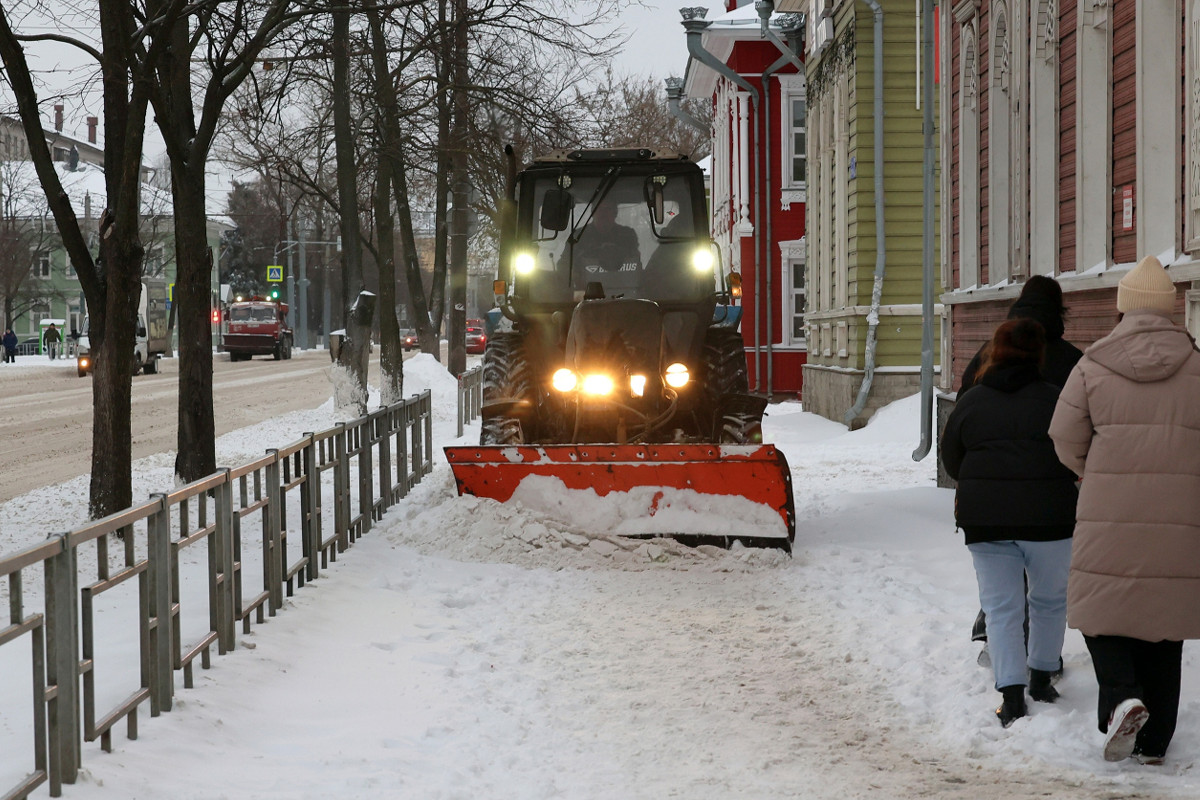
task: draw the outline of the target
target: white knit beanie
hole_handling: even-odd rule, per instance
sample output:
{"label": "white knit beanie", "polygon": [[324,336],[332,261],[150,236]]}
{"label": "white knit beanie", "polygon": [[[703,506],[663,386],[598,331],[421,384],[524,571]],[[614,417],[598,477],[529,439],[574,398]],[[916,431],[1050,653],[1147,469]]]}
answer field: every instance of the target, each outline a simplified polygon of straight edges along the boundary
{"label": "white knit beanie", "polygon": [[1176,296],[1176,289],[1170,277],[1157,258],[1153,256],[1145,256],[1119,282],[1117,293],[1117,310],[1122,313],[1137,309],[1153,309],[1170,314],[1174,311]]}

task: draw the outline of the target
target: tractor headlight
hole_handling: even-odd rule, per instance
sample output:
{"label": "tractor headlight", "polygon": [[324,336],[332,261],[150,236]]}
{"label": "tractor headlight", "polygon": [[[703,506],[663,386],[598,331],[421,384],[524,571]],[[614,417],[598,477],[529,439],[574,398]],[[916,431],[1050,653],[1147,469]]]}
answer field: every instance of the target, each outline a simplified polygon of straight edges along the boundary
{"label": "tractor headlight", "polygon": [[530,274],[535,268],[535,260],[533,255],[525,250],[516,254],[513,262],[516,272],[520,274]]}
{"label": "tractor headlight", "polygon": [[630,375],[630,392],[633,397],[642,397],[644,396],[647,379],[645,375],[638,374]]}
{"label": "tractor headlight", "polygon": [[583,377],[582,390],[585,394],[595,396],[606,396],[612,394],[614,387],[613,379],[609,376],[604,374],[590,374]]}
{"label": "tractor headlight", "polygon": [[702,248],[695,251],[692,257],[692,265],[696,272],[709,272],[712,270],[714,261],[711,249],[707,248]]}
{"label": "tractor headlight", "polygon": [[681,388],[687,384],[690,378],[688,370],[684,364],[676,362],[667,367],[664,379],[667,385],[676,389]]}
{"label": "tractor headlight", "polygon": [[555,390],[565,393],[574,391],[578,383],[578,377],[574,372],[565,368],[556,371],[552,377],[552,385]]}

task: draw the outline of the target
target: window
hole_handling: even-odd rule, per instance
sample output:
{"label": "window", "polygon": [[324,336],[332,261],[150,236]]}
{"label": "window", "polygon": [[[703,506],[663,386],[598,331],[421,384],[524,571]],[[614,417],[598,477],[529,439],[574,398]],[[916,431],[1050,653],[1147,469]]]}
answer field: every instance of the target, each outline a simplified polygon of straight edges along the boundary
{"label": "window", "polygon": [[51,278],[51,259],[49,251],[40,251],[36,254],[35,271],[36,277],[46,279]]}
{"label": "window", "polygon": [[790,155],[791,173],[791,184],[801,184],[805,182],[806,176],[805,164],[806,160],[806,144],[805,140],[806,130],[806,104],[803,98],[792,98],[789,103],[790,112],[791,151]]}
{"label": "window", "polygon": [[973,22],[962,26],[962,51],[960,80],[960,94],[959,169],[960,191],[959,198],[960,254],[959,288],[974,288],[980,281],[979,234],[980,191],[979,186],[979,113],[977,102],[978,78],[976,67],[976,42]]}
{"label": "window", "polygon": [[780,169],[783,209],[788,210],[792,202],[804,202],[808,176],[807,152],[808,142],[808,112],[804,78],[800,75],[789,75],[780,77],[781,97],[781,133],[782,153]]}
{"label": "window", "polygon": [[791,322],[791,330],[790,343],[796,345],[805,345],[805,326],[804,322],[806,306],[805,273],[802,265],[796,265],[791,271],[792,282],[789,314]]}
{"label": "window", "polygon": [[799,347],[807,347],[807,336],[805,316],[807,309],[807,293],[805,267],[805,239],[794,240],[780,243],[782,273],[781,274],[783,327],[781,342],[782,346]]}
{"label": "window", "polygon": [[41,298],[31,305],[30,311],[31,329],[31,333],[38,333],[40,330],[40,320],[51,317],[51,305],[49,299],[45,298]]}

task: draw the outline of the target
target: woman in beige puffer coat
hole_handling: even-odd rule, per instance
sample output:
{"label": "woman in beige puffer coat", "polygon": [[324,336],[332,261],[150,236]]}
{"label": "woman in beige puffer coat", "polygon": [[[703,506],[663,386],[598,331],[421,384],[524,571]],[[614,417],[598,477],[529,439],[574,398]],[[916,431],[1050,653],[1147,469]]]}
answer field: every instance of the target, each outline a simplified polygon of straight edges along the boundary
{"label": "woman in beige puffer coat", "polygon": [[1188,333],[1170,319],[1175,305],[1175,286],[1156,258],[1146,257],[1119,282],[1117,306],[1123,317],[1112,333],[1087,349],[1062,390],[1049,431],[1060,460],[1081,478],[1068,591],[1068,625],[1083,632],[1099,682],[1098,723],[1105,736],[1104,758],[1114,761],[1134,755],[1144,763],[1161,763],[1175,728],[1179,701],[1182,640],[1200,638],[1200,355]]}

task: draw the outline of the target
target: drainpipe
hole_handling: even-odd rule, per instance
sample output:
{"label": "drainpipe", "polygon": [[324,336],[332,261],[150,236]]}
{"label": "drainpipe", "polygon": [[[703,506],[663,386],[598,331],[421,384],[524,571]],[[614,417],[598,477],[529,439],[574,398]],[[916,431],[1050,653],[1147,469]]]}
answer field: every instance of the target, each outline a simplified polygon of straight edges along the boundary
{"label": "drainpipe", "polygon": [[[767,340],[766,348],[767,370],[767,400],[773,399],[773,329],[774,325],[773,304],[774,295],[772,261],[774,254],[772,248],[774,241],[772,233],[772,166],[771,162],[772,142],[771,106],[769,84],[774,73],[789,63],[794,64],[800,72],[804,74],[804,65],[792,48],[777,36],[770,28],[770,18],[775,6],[771,0],[756,0],[755,8],[760,17],[762,34],[771,41],[781,51],[781,57],[762,72],[764,104],[764,124],[765,128],[763,153],[765,170],[764,191],[768,208],[764,218],[765,236],[766,294],[768,298],[766,318]],[[789,15],[789,28],[796,27],[793,15]]]}
{"label": "drainpipe", "polygon": [[[756,154],[759,148],[759,115],[760,93],[753,85],[710,52],[704,49],[701,40],[703,33],[711,23],[704,19],[708,8],[698,7],[680,9],[684,18],[682,23],[686,31],[688,52],[694,58],[743,89],[750,95],[753,122],[750,152]],[[762,274],[761,254],[762,206],[762,190],[755,170],[754,232],[755,274],[754,323],[755,391],[762,391],[762,371],[760,362]]]}
{"label": "drainpipe", "polygon": [[684,109],[681,104],[683,96],[683,88],[684,82],[682,78],[674,77],[669,77],[665,80],[669,111],[672,115],[689,126],[705,134],[711,133],[710,126],[704,124]]}
{"label": "drainpipe", "polygon": [[923,298],[922,302],[923,320],[921,376],[921,439],[917,448],[912,454],[913,460],[920,461],[929,453],[932,445],[933,351],[933,285],[934,281],[933,258],[934,229],[933,222],[934,167],[933,118],[934,95],[933,78],[933,10],[931,0],[924,0],[921,7],[923,39],[922,44],[922,91],[924,138],[924,157],[923,212],[925,216],[923,234]]}
{"label": "drainpipe", "polygon": [[864,0],[871,8],[874,16],[873,39],[873,128],[874,150],[873,160],[875,207],[876,255],[871,309],[868,315],[868,331],[866,344],[864,377],[855,402],[844,416],[845,425],[850,426],[865,407],[873,380],[875,368],[875,356],[882,290],[886,267],[886,255],[884,221],[884,169],[883,129],[884,114],[883,99],[883,11],[877,0]]}

